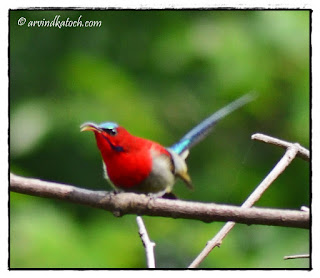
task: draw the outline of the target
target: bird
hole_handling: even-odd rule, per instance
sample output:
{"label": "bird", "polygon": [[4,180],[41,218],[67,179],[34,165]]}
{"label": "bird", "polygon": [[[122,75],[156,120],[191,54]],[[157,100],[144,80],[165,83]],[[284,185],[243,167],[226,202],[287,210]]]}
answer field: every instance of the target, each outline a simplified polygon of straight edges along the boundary
{"label": "bird", "polygon": [[188,188],[193,189],[193,185],[187,168],[186,159],[188,157],[190,148],[204,139],[218,122],[230,113],[255,99],[255,93],[248,93],[225,106],[208,117],[188,132],[177,142],[169,147],[165,147],[158,143],[147,139],[135,136],[130,133],[123,127],[114,122],[104,122],[99,124],[92,122],[85,122],[80,127],[80,131],[93,131],[97,145],[102,157],[104,173],[105,178],[110,182],[116,192],[130,192],[149,195],[155,198],[161,197],[167,194],[171,194],[175,183],[178,177],[185,183]]}

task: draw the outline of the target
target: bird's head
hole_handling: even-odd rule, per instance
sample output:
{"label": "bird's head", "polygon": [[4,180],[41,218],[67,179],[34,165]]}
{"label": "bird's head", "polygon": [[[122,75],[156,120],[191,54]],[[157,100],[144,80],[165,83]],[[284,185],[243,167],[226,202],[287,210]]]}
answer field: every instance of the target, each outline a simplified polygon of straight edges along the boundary
{"label": "bird's head", "polygon": [[90,122],[86,122],[80,126],[80,131],[93,131],[95,135],[98,147],[99,147],[100,151],[109,153],[126,151],[126,147],[131,136],[129,132],[125,129],[117,124],[112,122],[106,122],[99,124],[94,123]]}

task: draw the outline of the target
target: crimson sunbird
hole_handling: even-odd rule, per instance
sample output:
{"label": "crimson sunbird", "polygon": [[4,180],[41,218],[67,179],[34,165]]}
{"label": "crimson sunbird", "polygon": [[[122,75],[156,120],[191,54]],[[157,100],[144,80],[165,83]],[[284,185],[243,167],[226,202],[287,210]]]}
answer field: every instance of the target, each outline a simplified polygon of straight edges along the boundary
{"label": "crimson sunbird", "polygon": [[91,122],[87,122],[81,125],[81,131],[93,131],[95,136],[96,142],[102,156],[104,172],[106,177],[117,191],[123,191],[148,194],[154,197],[160,197],[167,193],[171,193],[174,184],[177,177],[183,180],[188,187],[192,189],[192,185],[185,160],[189,153],[189,149],[207,136],[217,122],[235,110],[241,107],[254,99],[254,95],[249,93],[232,102],[226,106],[214,113],[192,129],[176,143],[170,147],[165,147],[153,141],[135,136],[131,134],[124,128],[113,122],[106,122],[99,124]]}

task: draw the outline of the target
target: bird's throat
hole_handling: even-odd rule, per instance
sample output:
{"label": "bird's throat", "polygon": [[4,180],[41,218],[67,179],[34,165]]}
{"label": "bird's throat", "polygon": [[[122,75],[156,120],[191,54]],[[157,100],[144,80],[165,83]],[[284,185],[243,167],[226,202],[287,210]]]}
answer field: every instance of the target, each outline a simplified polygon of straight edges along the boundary
{"label": "bird's throat", "polygon": [[101,134],[106,141],[108,143],[112,150],[116,151],[117,152],[122,152],[124,151],[123,147],[119,146],[117,146],[113,144],[112,143],[108,137],[103,134]]}

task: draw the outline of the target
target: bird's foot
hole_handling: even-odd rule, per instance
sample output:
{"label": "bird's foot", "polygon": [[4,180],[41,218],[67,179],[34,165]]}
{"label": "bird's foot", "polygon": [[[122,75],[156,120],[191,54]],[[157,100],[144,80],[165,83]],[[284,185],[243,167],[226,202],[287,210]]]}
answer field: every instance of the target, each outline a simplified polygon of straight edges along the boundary
{"label": "bird's foot", "polygon": [[147,196],[151,198],[149,199],[155,199],[159,198],[168,199],[178,199],[176,195],[175,194],[171,192],[167,192],[167,190],[165,190],[155,193],[148,193]]}

